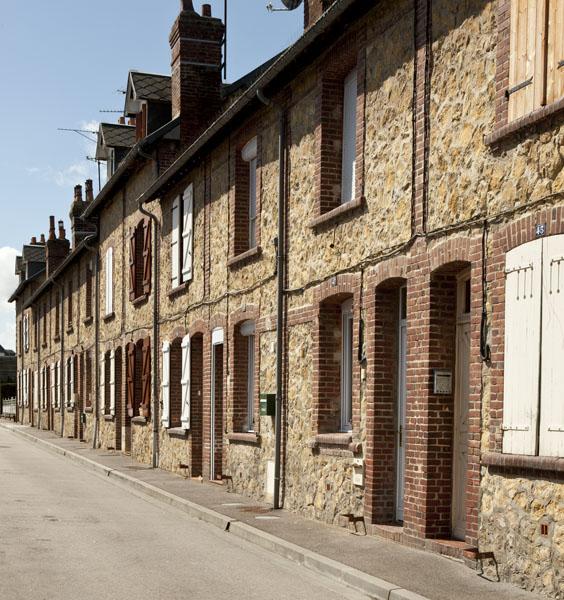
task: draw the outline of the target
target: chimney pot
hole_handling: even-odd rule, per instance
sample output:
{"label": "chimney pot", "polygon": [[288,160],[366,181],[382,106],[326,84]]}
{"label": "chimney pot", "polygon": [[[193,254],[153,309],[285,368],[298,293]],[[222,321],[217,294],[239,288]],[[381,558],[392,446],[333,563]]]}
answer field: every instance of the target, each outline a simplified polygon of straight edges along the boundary
{"label": "chimney pot", "polygon": [[80,185],[76,185],[74,189],[74,195],[75,201],[78,201],[82,202],[82,186]]}
{"label": "chimney pot", "polygon": [[211,4],[210,4],[207,3],[202,5],[202,16],[205,17],[212,17],[212,9]]}
{"label": "chimney pot", "polygon": [[89,203],[93,201],[94,197],[93,186],[93,182],[91,179],[87,179],[85,183],[85,202]]}
{"label": "chimney pot", "polygon": [[194,12],[194,9],[192,0],[181,0],[181,10],[184,11],[189,11]]}
{"label": "chimney pot", "polygon": [[31,245],[37,245],[37,239],[34,235],[31,239]]}
{"label": "chimney pot", "polygon": [[55,240],[55,218],[54,216],[50,216],[49,221],[50,222],[49,229],[49,240]]}
{"label": "chimney pot", "polygon": [[124,116],[120,116],[118,120],[118,123],[121,125],[125,125],[125,118]]}
{"label": "chimney pot", "polygon": [[41,245],[45,245],[46,241],[45,239],[45,235],[43,234],[41,234],[40,239],[40,243]]}
{"label": "chimney pot", "polygon": [[130,119],[129,117],[128,124],[131,126],[136,126],[136,119],[135,117],[131,117]]}
{"label": "chimney pot", "polygon": [[65,240],[66,238],[66,233],[64,228],[64,224],[62,220],[61,219],[58,223],[59,231],[59,239],[61,240]]}

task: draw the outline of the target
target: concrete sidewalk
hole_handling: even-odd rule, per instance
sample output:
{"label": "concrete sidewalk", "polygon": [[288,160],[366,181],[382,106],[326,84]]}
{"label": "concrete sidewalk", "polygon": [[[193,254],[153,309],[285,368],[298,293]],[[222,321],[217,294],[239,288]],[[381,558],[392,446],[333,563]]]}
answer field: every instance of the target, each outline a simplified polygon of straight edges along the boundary
{"label": "concrete sidewalk", "polygon": [[284,510],[272,511],[269,506],[226,491],[224,486],[187,480],[165,471],[142,465],[119,453],[93,449],[76,440],[59,438],[51,432],[35,430],[29,427],[0,422],[2,427],[22,436],[52,452],[62,455],[116,483],[157,499],[177,508],[192,516],[221,528],[227,532],[346,584],[380,600],[537,600],[541,597],[509,585],[487,580],[460,563],[441,556],[409,548],[384,539],[351,535],[344,529],[309,520]]}

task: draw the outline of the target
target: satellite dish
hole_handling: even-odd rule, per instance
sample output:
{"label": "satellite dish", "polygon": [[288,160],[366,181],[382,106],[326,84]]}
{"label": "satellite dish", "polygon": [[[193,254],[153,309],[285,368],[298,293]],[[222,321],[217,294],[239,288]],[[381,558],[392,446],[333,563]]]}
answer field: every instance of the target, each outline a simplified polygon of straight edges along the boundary
{"label": "satellite dish", "polygon": [[282,0],[282,2],[287,9],[289,10],[293,10],[297,8],[301,5],[303,0]]}

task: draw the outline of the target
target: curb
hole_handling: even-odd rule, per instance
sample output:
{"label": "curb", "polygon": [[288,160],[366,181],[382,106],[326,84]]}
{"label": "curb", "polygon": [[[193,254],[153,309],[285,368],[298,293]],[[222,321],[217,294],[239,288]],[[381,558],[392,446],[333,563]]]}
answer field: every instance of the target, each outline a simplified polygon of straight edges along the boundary
{"label": "curb", "polygon": [[175,495],[76,453],[62,448],[48,441],[16,428],[17,426],[0,423],[1,428],[20,436],[43,447],[51,453],[65,457],[86,468],[182,511],[190,516],[219,528],[235,536],[298,564],[308,569],[361,592],[376,600],[430,600],[425,597],[311,551],[205,507]]}

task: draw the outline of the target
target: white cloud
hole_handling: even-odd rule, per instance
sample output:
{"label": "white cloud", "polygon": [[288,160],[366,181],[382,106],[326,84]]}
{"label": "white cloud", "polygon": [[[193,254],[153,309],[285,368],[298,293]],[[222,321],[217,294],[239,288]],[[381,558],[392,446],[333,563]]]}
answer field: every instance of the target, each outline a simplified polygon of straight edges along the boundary
{"label": "white cloud", "polygon": [[7,349],[15,349],[15,308],[14,304],[9,304],[8,299],[17,287],[18,283],[18,279],[15,273],[15,259],[18,253],[16,249],[8,247],[0,247],[0,344]]}

